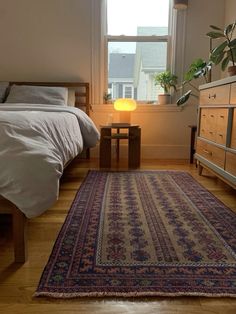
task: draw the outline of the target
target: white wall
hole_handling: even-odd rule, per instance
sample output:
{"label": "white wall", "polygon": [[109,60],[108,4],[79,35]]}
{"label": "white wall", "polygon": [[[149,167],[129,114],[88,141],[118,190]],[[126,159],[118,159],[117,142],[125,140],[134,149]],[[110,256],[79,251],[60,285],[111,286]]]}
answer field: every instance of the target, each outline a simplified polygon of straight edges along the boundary
{"label": "white wall", "polygon": [[91,62],[91,0],[0,0],[0,41],[1,45],[0,54],[0,80],[29,80],[56,81],[60,80],[87,81],[91,81],[91,72],[90,68]]}
{"label": "white wall", "polygon": [[[215,25],[223,28],[224,24],[225,0],[189,0],[188,12],[187,13],[186,34],[185,71],[187,70],[189,65],[197,58],[208,60],[210,44],[209,39],[205,34],[211,30],[209,25]],[[213,68],[212,75],[212,79],[215,80],[220,78],[220,67],[218,66]],[[203,80],[198,83],[202,84]]]}
{"label": "white wall", "polygon": [[236,1],[234,0],[225,0],[225,25],[227,25],[233,23],[236,19]]}

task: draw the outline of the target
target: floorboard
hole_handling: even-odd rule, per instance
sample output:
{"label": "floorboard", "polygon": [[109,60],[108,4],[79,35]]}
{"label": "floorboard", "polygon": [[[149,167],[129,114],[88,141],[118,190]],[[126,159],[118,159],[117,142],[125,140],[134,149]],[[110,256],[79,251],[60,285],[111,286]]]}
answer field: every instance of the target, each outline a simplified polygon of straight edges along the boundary
{"label": "floorboard", "polygon": [[[98,169],[98,160],[85,161],[75,160],[66,170],[61,182],[60,195],[59,199],[54,206],[45,213],[39,217],[29,221],[29,260],[23,265],[18,265],[13,263],[13,253],[10,218],[3,215],[0,219],[0,313],[22,313],[26,314],[31,313],[65,313],[70,314],[75,313],[88,314],[92,313],[101,314],[106,314],[110,313],[115,314],[132,313],[137,314],[141,313],[156,314],[236,314],[236,299],[230,298],[177,297],[141,298],[124,299],[120,298],[92,299],[87,298],[68,300],[50,300],[46,298],[33,298],[32,296],[37,286],[41,274],[50,254],[55,240],[72,202],[77,190],[81,184],[89,169]],[[195,179],[236,212],[236,192],[231,188],[208,172],[204,171],[201,177],[198,174],[195,165],[183,160],[144,160],[141,165],[141,169],[163,169],[184,170],[190,172]],[[113,164],[113,170],[122,170],[127,169],[125,161],[120,160],[119,165]]]}

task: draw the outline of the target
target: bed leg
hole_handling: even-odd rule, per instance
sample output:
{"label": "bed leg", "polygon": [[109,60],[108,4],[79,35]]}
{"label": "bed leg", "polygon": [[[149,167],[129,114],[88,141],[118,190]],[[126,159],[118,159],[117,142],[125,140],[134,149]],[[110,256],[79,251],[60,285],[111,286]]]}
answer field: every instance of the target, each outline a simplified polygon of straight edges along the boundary
{"label": "bed leg", "polygon": [[23,213],[16,207],[15,207],[12,212],[13,216],[13,234],[14,248],[15,262],[18,263],[24,263],[27,259],[28,255],[27,244],[27,219]]}

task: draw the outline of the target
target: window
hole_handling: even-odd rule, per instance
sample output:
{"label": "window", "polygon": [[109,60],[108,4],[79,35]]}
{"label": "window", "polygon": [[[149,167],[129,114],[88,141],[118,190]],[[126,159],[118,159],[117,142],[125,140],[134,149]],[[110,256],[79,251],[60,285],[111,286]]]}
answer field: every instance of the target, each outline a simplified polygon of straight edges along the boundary
{"label": "window", "polygon": [[169,60],[169,0],[107,0],[107,49],[108,61],[107,66],[108,91],[113,99],[122,97],[133,98],[139,101],[152,102],[156,102],[158,93],[162,92],[161,87],[154,84],[154,76],[170,67]]}
{"label": "window", "polygon": [[124,85],[123,86],[123,98],[134,98],[133,87],[133,85],[132,84],[126,85],[128,84]]}

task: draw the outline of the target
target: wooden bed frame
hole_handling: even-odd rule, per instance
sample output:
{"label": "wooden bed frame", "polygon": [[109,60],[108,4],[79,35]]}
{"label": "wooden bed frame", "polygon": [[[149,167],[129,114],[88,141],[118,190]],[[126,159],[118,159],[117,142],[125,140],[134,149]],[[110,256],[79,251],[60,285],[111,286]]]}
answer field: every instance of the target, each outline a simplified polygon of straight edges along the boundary
{"label": "wooden bed frame", "polygon": [[[13,233],[14,255],[14,259],[16,263],[24,263],[27,259],[28,256],[27,251],[27,241],[28,243],[27,234],[27,222],[28,220],[24,214],[12,203],[4,198],[0,194],[0,214],[12,214],[12,227]],[[65,87],[75,89],[75,107],[79,108],[86,112],[88,116],[91,108],[89,100],[90,93],[89,90],[89,83],[67,82],[10,82],[10,86],[14,84],[21,85],[49,86]],[[86,158],[89,158],[89,150],[86,150]]]}

